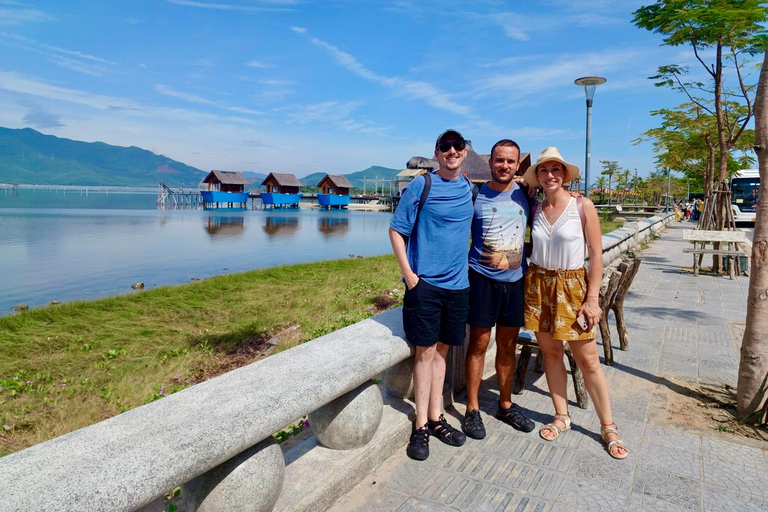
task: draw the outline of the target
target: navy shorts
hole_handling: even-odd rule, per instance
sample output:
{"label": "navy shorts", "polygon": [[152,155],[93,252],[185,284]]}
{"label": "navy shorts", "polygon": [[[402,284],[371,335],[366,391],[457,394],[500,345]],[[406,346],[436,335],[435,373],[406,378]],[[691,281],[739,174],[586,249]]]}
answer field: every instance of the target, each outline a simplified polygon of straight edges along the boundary
{"label": "navy shorts", "polygon": [[490,328],[496,325],[507,327],[522,327],[524,323],[524,279],[520,279],[514,282],[504,282],[491,279],[475,271],[470,268],[469,273],[470,288],[469,299],[469,311],[468,322],[471,326]]}
{"label": "navy shorts", "polygon": [[468,310],[468,299],[469,289],[451,290],[438,287],[420,279],[416,286],[411,289],[406,289],[402,311],[403,315],[403,324],[407,340],[417,346],[431,346],[439,341],[449,346],[459,346],[463,344]]}

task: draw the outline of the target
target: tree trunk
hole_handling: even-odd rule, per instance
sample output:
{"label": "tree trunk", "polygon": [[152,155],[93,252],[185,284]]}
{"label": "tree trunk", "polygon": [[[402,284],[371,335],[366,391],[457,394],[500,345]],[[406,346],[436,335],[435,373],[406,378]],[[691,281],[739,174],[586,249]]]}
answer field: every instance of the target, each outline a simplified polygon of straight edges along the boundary
{"label": "tree trunk", "polygon": [[742,342],[737,391],[737,410],[740,418],[750,417],[752,421],[765,421],[764,415],[768,401],[768,161],[768,50],[765,55],[759,79],[755,105],[755,147],[759,162],[760,186],[753,240],[752,257],[747,305],[746,328]]}

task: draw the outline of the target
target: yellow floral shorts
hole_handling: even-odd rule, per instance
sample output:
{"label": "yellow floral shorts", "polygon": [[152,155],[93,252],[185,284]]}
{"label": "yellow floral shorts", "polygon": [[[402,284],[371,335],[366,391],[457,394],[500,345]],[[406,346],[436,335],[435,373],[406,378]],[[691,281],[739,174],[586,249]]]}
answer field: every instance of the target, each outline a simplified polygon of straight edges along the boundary
{"label": "yellow floral shorts", "polygon": [[525,303],[524,310],[525,328],[537,332],[548,332],[554,339],[563,340],[591,340],[596,338],[596,325],[587,331],[582,330],[576,321],[579,310],[587,295],[586,268],[571,270],[550,270],[531,263],[525,276]]}

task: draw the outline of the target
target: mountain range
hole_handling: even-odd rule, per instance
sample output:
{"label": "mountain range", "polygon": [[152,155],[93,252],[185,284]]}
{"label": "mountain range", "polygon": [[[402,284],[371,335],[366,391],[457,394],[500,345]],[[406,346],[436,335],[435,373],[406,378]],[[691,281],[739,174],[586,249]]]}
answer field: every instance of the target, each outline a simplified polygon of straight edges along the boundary
{"label": "mountain range", "polygon": [[[100,142],[83,142],[44,134],[30,128],[14,129],[0,127],[0,183],[109,186],[155,186],[159,181],[173,187],[182,185],[195,186],[206,177],[207,172],[141,148],[116,146]],[[393,179],[399,170],[373,165],[367,169],[346,175],[355,188],[363,188],[363,179]],[[303,186],[315,186],[326,173],[318,172],[299,179]],[[253,185],[259,185],[268,174],[246,170],[243,174]]]}

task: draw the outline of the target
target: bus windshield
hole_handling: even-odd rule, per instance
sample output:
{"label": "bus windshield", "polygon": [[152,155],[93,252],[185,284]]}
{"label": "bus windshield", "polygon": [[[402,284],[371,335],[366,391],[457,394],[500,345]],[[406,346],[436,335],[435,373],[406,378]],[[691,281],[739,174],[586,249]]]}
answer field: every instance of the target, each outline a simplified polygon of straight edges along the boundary
{"label": "bus windshield", "polygon": [[760,182],[759,178],[743,178],[733,178],[731,183],[732,203],[738,206],[741,211],[753,211],[757,202]]}

